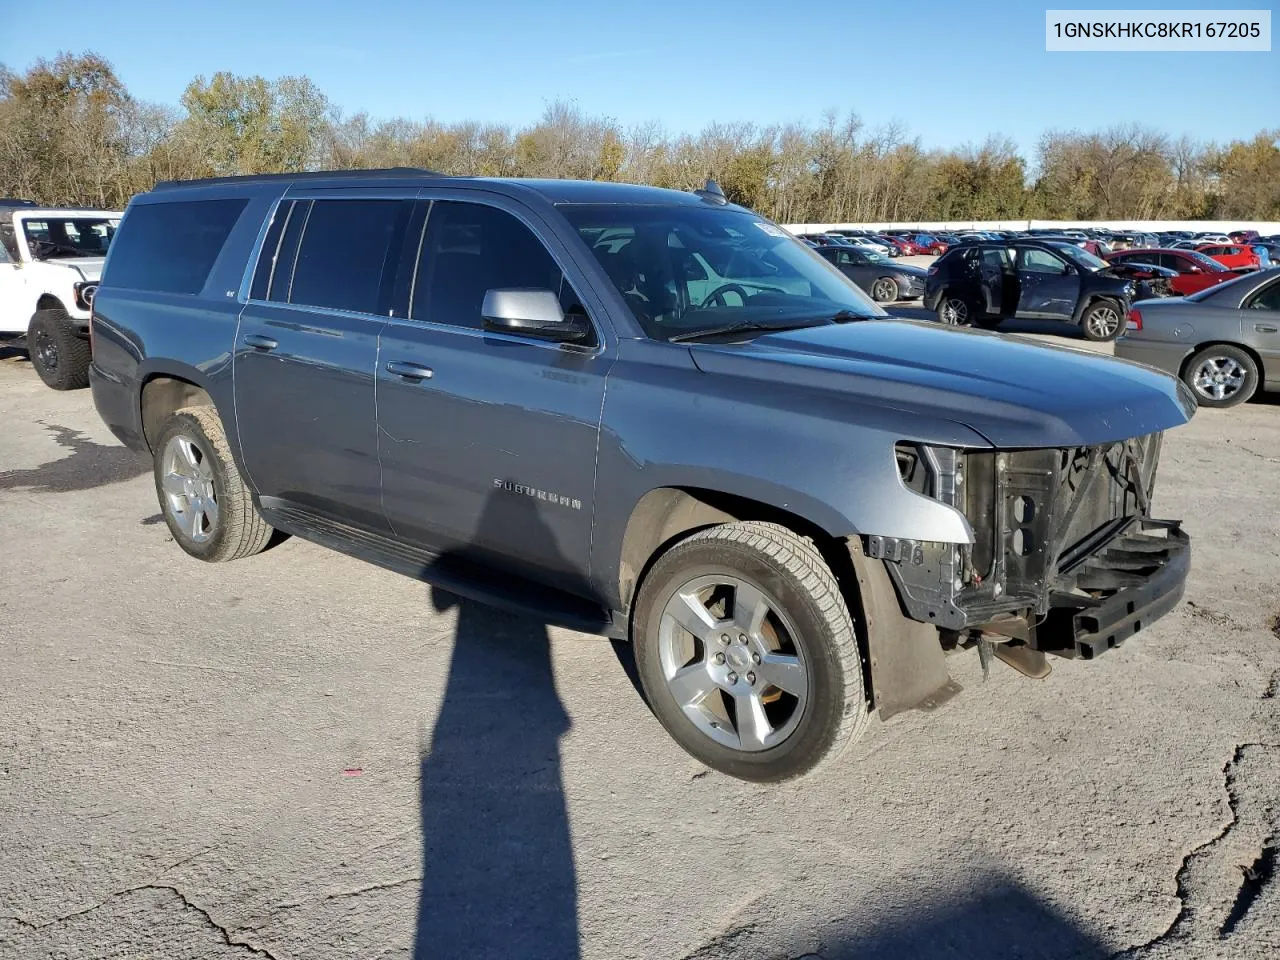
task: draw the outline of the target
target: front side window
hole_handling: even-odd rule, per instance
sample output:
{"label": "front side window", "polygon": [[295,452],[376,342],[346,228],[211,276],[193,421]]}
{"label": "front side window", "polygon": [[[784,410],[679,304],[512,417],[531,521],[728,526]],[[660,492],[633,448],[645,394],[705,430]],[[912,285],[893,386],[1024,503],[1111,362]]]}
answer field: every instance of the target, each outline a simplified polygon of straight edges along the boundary
{"label": "front side window", "polygon": [[26,239],[33,256],[39,259],[52,259],[76,257],[99,257],[105,255],[119,222],[118,218],[88,217],[53,217],[38,220],[26,219],[22,221]]}
{"label": "front side window", "polygon": [[[746,211],[690,205],[607,205],[563,204],[558,207],[605,271],[648,336],[662,340],[721,328],[728,324],[803,324],[829,322],[833,316],[880,316],[887,315],[847,278],[780,228]],[[685,264],[701,259],[716,272],[695,281]]]}
{"label": "front side window", "polygon": [[481,204],[458,201],[434,201],[428,214],[410,309],[411,319],[478,329],[484,327],[481,311],[485,294],[490,289],[519,288],[549,290],[558,294],[564,313],[586,312],[556,261],[539,238],[515,216],[501,209]]}
{"label": "front side window", "polygon": [[1042,250],[1034,248],[1025,248],[1020,251],[1020,269],[1031,273],[1050,274],[1061,274],[1065,264],[1061,259],[1054,255]]}
{"label": "front side window", "polygon": [[394,241],[404,226],[413,202],[398,200],[352,200],[314,200],[303,225],[287,297],[282,297],[276,283],[272,283],[272,299],[284,299],[293,304],[374,314],[383,312],[380,302],[389,250],[400,248]]}

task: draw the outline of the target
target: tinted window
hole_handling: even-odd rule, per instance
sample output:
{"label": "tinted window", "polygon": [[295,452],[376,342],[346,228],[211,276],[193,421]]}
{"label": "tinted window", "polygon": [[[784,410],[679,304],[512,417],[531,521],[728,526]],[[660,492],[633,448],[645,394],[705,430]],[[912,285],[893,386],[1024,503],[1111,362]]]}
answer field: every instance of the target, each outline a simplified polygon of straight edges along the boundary
{"label": "tinted window", "polygon": [[133,289],[193,295],[201,290],[230,232],[248,202],[244,198],[137,205],[124,218],[121,232],[113,244],[109,267],[103,284]]}
{"label": "tinted window", "polygon": [[562,306],[575,299],[567,292],[563,274],[541,241],[517,218],[497,208],[465,202],[439,201],[433,203],[428,217],[411,308],[411,318],[478,329],[482,327],[481,308],[486,290],[498,288],[531,288],[551,290],[562,296]]}
{"label": "tinted window", "polygon": [[277,262],[282,232],[294,206],[293,202],[284,202],[277,207],[263,242],[250,292],[250,299],[266,299],[273,270]]}
{"label": "tinted window", "polygon": [[393,241],[412,205],[411,201],[389,200],[317,200],[312,205],[299,246],[288,296],[289,303],[367,313],[379,313],[384,270]]}

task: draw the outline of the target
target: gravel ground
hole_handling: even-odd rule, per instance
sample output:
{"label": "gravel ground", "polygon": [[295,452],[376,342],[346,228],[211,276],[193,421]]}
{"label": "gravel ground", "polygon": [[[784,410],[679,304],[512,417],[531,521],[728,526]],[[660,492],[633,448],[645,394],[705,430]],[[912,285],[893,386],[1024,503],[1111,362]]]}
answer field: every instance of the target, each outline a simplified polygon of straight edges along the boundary
{"label": "gravel ground", "polygon": [[1196,548],[1186,599],[1176,611],[1096,663],[1057,662],[1049,679],[1031,682],[997,662],[986,682],[972,653],[950,660],[963,692],[938,710],[874,722],[867,736],[822,773],[778,788],[744,784],[706,771],[670,741],[638,697],[612,644],[493,612],[296,539],[243,562],[206,566],[180,553],[159,518],[148,464],[119,447],[98,420],[89,393],[46,390],[20,354],[0,356],[0,958],[334,958],[338,957],[665,958],[1274,958],[1280,951],[1280,883],[1273,879],[1280,789],[1280,403],[1254,402],[1234,411],[1205,411],[1167,438],[1155,512],[1185,519]]}

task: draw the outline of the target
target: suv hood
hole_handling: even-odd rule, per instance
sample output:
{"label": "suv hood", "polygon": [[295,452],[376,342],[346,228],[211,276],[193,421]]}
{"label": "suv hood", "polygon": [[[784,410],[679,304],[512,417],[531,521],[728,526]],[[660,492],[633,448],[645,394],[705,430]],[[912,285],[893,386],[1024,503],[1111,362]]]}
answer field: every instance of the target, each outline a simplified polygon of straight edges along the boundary
{"label": "suv hood", "polygon": [[706,373],[751,378],[840,393],[864,404],[903,411],[903,439],[913,439],[912,420],[922,416],[961,422],[999,448],[1072,447],[1106,443],[1168,429],[1188,421],[1196,409],[1193,397],[1177,379],[1144,366],[1079,349],[1050,346],[986,331],[946,329],[930,323],[894,319],[827,325],[766,335],[740,344],[689,344],[694,363]]}
{"label": "suv hood", "polygon": [[58,257],[34,261],[36,263],[48,266],[66,267],[78,272],[84,281],[93,281],[100,280],[105,257]]}

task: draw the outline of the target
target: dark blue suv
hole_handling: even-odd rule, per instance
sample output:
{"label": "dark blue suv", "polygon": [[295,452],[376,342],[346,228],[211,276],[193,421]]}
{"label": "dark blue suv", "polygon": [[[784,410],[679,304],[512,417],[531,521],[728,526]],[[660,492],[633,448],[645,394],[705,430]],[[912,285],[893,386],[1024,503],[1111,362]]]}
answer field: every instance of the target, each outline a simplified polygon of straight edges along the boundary
{"label": "dark blue suv", "polygon": [[684,748],[714,768],[752,780],[779,780],[805,772],[853,739],[869,718],[936,701],[950,690],[943,647],[979,647],[1038,677],[1048,654],[1089,658],[1121,642],[1177,602],[1190,556],[1177,522],[1152,520],[1150,504],[1162,431],[1186,421],[1195,405],[1177,380],[1136,365],[933,324],[892,320],[839,271],[776,225],[726,201],[717,188],[685,193],[621,184],[452,178],[414,169],[219,179],[160,185],[129,204],[93,304],[91,381],[97,410],[121,441],[153,458],[157,497],[173,537],[190,555],[214,562],[261,552],[275,532],[301,536],[475,598],[635,643],[639,674],[653,711]]}

